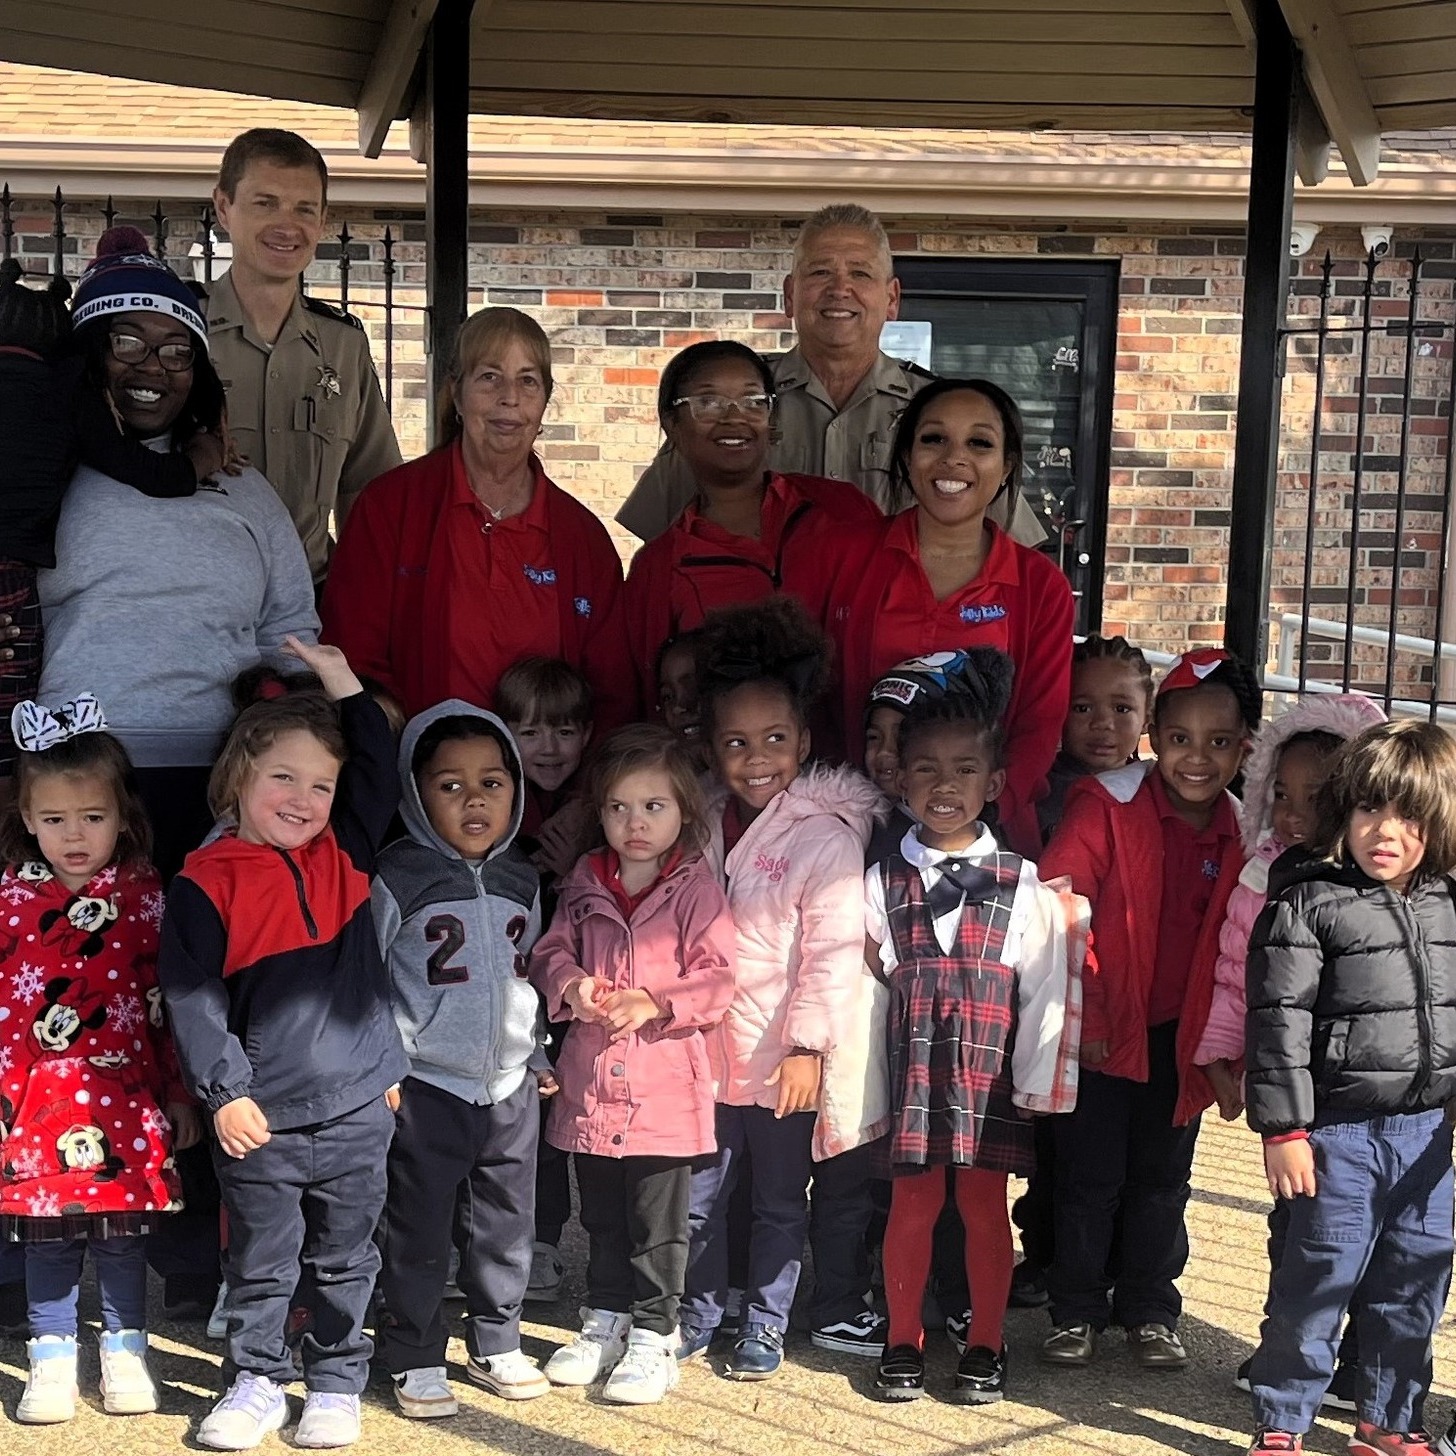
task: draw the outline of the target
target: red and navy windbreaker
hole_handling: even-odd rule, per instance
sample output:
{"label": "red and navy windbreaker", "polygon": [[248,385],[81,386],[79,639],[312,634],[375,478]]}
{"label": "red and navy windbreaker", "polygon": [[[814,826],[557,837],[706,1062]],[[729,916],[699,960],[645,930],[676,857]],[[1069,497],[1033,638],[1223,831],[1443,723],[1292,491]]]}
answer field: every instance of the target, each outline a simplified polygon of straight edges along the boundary
{"label": "red and navy windbreaker", "polygon": [[362,692],[337,704],[350,755],[340,777],[329,828],[298,851],[286,851],[226,835],[190,854],[169,892],[157,967],[187,1085],[211,1112],[244,1095],[258,1102],[273,1130],[317,1124],[359,1108],[402,1079],[409,1070],[390,1005],[388,981],[376,941],[370,907],[370,872],[399,801],[400,786],[391,731],[381,709]]}

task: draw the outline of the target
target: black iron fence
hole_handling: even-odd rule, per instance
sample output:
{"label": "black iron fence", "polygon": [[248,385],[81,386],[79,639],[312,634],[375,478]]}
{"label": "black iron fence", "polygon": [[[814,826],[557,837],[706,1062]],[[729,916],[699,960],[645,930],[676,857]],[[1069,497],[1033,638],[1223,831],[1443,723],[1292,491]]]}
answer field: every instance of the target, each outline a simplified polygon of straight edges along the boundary
{"label": "black iron fence", "polygon": [[1371,693],[1398,711],[1446,716],[1456,699],[1456,611],[1448,570],[1452,534],[1453,408],[1456,404],[1452,247],[1435,244],[1436,258],[1415,250],[1405,258],[1325,259],[1314,275],[1296,279],[1285,329],[1284,439],[1271,560],[1271,616],[1275,661],[1266,681],[1272,691],[1355,690]]}

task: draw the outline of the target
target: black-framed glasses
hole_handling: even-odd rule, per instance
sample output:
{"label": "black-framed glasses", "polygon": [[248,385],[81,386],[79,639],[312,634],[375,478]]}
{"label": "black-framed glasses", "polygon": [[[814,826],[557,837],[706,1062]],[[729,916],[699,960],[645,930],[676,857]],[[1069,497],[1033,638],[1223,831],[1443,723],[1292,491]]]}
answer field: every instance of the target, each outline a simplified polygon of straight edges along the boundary
{"label": "black-framed glasses", "polygon": [[132,366],[139,366],[154,354],[163,370],[175,373],[191,369],[195,363],[196,349],[191,343],[167,343],[154,347],[138,336],[122,333],[113,333],[108,337],[111,356],[119,362]]}
{"label": "black-framed glasses", "polygon": [[735,406],[746,419],[766,419],[773,409],[775,395],[761,392],[747,395],[727,396],[712,393],[683,396],[670,402],[670,408],[687,405],[694,420],[703,421],[724,420]]}

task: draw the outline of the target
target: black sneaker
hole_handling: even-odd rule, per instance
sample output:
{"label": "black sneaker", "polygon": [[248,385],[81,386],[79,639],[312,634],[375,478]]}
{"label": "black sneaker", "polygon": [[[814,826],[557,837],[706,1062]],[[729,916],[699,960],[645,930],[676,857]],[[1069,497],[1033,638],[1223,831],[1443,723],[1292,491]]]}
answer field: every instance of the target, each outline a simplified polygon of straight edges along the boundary
{"label": "black sneaker", "polygon": [[1023,1261],[1014,1268],[1010,1288],[1008,1304],[1010,1308],[1044,1308],[1049,1302],[1049,1295],[1046,1284],[1044,1270],[1028,1261]]}
{"label": "black sneaker", "polygon": [[891,1346],[881,1358],[875,1382],[875,1390],[879,1398],[889,1401],[907,1401],[920,1398],[924,1393],[924,1356],[914,1345]]}
{"label": "black sneaker", "polygon": [[1253,1357],[1248,1357],[1237,1368],[1232,1382],[1235,1388],[1246,1393],[1251,1391],[1250,1372]]}
{"label": "black sneaker", "polygon": [[1336,1367],[1328,1387],[1320,1402],[1321,1408],[1351,1413],[1358,1409],[1359,1375],[1358,1367],[1353,1363],[1339,1363]]}
{"label": "black sneaker", "polygon": [[1001,1401],[1005,1397],[1007,1354],[1004,1344],[999,1352],[984,1346],[973,1346],[966,1350],[957,1368],[954,1387],[949,1399],[957,1403],[970,1404],[987,1404]]}
{"label": "black sneaker", "polygon": [[958,1354],[965,1354],[966,1342],[972,1318],[972,1312],[969,1307],[957,1314],[947,1314],[945,1321],[946,1331]]}
{"label": "black sneaker", "polygon": [[887,1325],[887,1320],[867,1308],[852,1318],[823,1325],[813,1330],[810,1337],[813,1345],[823,1349],[878,1359],[884,1353]]}
{"label": "black sneaker", "polygon": [[1434,1448],[1438,1456],[1456,1456],[1456,1418],[1453,1419],[1446,1432],[1435,1444]]}

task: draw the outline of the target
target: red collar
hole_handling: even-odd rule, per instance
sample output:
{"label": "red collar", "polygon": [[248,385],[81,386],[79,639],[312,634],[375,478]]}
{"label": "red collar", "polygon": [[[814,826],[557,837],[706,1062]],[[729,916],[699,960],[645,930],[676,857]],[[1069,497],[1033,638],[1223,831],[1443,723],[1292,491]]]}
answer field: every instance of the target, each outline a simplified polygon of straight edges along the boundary
{"label": "red collar", "polygon": [[1238,833],[1236,818],[1227,792],[1221,795],[1213,816],[1207,827],[1200,830],[1188,823],[1172,803],[1155,762],[1145,779],[1161,822],[1173,821],[1185,828],[1198,843],[1236,837]]}
{"label": "red collar", "polygon": [[[495,529],[530,529],[546,535],[549,531],[548,494],[551,484],[538,457],[533,453],[530,458],[533,480],[532,497],[525,510],[516,515],[492,523]],[[467,507],[484,520],[490,519],[489,514],[471,488],[464,461],[462,443],[458,438],[449,448],[450,491],[447,504],[453,507]]]}
{"label": "red collar", "polygon": [[649,894],[682,864],[684,857],[681,846],[675,846],[656,876],[640,891],[634,894],[627,891],[620,878],[620,859],[616,851],[609,847],[591,852],[588,858],[589,866],[600,882],[612,895],[625,919],[629,921]]}
{"label": "red collar", "polygon": [[[995,523],[987,520],[986,529],[991,533],[991,540],[979,573],[968,586],[993,583],[1018,584],[1021,579],[1019,552],[1029,549],[1020,546]],[[900,551],[911,557],[922,571],[918,535],[918,507],[913,506],[892,518],[883,543],[889,549]]]}

